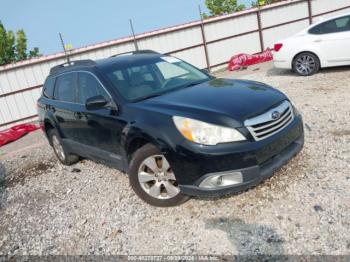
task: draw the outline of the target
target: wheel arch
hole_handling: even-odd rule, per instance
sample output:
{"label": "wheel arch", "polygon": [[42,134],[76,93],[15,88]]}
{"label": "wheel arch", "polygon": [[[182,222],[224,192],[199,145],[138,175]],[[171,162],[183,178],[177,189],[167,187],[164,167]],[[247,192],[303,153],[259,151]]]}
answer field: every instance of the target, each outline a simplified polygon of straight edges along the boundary
{"label": "wheel arch", "polygon": [[320,65],[320,68],[322,68],[322,63],[320,57],[316,52],[312,51],[301,51],[299,52],[293,56],[292,60],[291,61],[291,67],[294,68],[294,62],[297,56],[303,53],[308,53],[312,54],[317,58]]}
{"label": "wheel arch", "polygon": [[128,163],[130,162],[134,153],[140,148],[146,144],[150,143],[151,144],[158,148],[161,152],[166,153],[170,151],[171,150],[171,146],[167,144],[164,140],[160,139],[161,138],[154,137],[144,130],[141,131],[140,129],[132,128],[128,133],[123,139],[122,146],[124,147],[125,151],[126,158]]}

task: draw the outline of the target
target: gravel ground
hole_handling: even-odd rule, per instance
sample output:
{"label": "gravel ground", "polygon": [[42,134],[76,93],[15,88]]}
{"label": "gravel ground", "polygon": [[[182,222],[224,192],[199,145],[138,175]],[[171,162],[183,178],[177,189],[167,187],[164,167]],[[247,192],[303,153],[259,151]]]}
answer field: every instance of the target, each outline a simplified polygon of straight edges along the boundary
{"label": "gravel ground", "polygon": [[253,189],[237,195],[216,199],[193,199],[176,208],[155,208],[144,203],[135,195],[129,186],[127,176],[115,170],[87,160],[70,167],[59,164],[40,131],[28,135],[21,140],[0,148],[0,254],[191,254],[350,254],[350,120],[350,68],[325,70],[314,76],[306,78],[298,77],[289,72],[272,69],[270,63],[251,69],[245,73],[221,73],[226,77],[239,77],[265,82],[279,88],[291,98],[304,116],[306,141],[303,151],[273,177]]}

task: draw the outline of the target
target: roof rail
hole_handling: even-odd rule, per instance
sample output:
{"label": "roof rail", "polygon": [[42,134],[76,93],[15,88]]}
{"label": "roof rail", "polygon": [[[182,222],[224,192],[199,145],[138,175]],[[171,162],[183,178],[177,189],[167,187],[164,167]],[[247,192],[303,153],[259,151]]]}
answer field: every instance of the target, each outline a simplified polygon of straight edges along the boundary
{"label": "roof rail", "polygon": [[145,54],[161,54],[157,52],[152,50],[136,50],[138,51],[133,51],[117,54],[110,57],[114,57],[126,55],[130,55]]}
{"label": "roof rail", "polygon": [[81,60],[71,61],[69,64],[68,62],[60,65],[55,66],[50,69],[50,74],[54,74],[68,67],[77,66],[89,66],[96,65],[96,62],[92,60],[88,59],[86,60]]}

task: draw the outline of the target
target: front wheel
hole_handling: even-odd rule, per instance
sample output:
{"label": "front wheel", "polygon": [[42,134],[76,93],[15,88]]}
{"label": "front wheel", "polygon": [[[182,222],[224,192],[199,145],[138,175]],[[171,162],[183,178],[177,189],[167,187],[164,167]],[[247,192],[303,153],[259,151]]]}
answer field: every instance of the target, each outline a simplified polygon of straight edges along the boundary
{"label": "front wheel", "polygon": [[305,52],[296,56],[294,60],[293,61],[293,71],[299,75],[302,76],[310,76],[318,72],[320,68],[320,63],[318,57],[311,53]]}
{"label": "front wheel", "polygon": [[129,178],[131,186],[137,195],[143,200],[149,204],[154,206],[163,207],[175,206],[183,203],[189,199],[190,197],[181,193],[174,173],[169,163],[166,158],[156,147],[151,144],[146,144],[135,152],[130,164],[129,174]]}

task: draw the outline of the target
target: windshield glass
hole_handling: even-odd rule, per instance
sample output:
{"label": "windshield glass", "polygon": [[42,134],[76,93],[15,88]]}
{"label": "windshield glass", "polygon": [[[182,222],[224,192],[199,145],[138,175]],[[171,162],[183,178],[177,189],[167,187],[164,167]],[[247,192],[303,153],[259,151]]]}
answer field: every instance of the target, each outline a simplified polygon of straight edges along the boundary
{"label": "windshield glass", "polygon": [[134,58],[128,59],[125,62],[109,66],[103,69],[103,72],[123,97],[129,101],[137,101],[160,95],[172,91],[199,83],[204,82],[209,80],[209,76],[192,66],[176,58],[167,56],[161,57],[156,57],[153,56],[145,58],[139,59]]}

